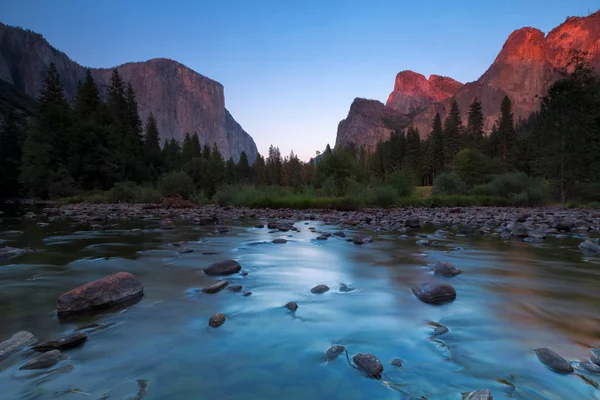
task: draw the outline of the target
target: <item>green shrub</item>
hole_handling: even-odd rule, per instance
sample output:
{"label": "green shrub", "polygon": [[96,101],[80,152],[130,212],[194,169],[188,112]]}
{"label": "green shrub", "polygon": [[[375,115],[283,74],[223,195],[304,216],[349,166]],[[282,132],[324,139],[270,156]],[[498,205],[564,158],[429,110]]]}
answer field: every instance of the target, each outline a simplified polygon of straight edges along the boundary
{"label": "green shrub", "polygon": [[434,182],[432,194],[435,195],[460,195],[468,193],[468,188],[465,182],[457,175],[453,173],[442,173],[436,178]]}
{"label": "green shrub", "polygon": [[103,195],[101,194],[97,194],[88,199],[87,201],[99,200],[96,202],[119,203],[121,202],[126,203],[154,203],[160,201],[160,193],[154,188],[150,186],[139,186],[132,182],[126,182],[122,183],[118,183]]}
{"label": "green shrub", "polygon": [[415,178],[413,174],[408,171],[401,170],[394,172],[387,177],[387,184],[394,188],[397,192],[397,196],[402,197],[409,197],[414,193],[415,189]]}
{"label": "green shrub", "polygon": [[550,189],[548,184],[539,179],[530,177],[520,171],[516,173],[509,173],[495,176],[492,181],[486,184],[476,186],[471,190],[472,194],[480,196],[489,196],[507,199],[510,204],[517,205],[538,205],[548,202]]}
{"label": "green shrub", "polygon": [[195,186],[193,181],[184,171],[177,171],[162,175],[158,183],[158,188],[162,196],[169,197],[177,195],[180,195],[187,200],[195,192]]}
{"label": "green shrub", "polygon": [[485,182],[486,176],[490,173],[491,161],[488,157],[481,152],[475,149],[468,149],[468,148],[460,151],[454,158],[454,163],[456,174],[468,185],[475,185]]}
{"label": "green shrub", "polygon": [[396,188],[386,185],[381,184],[373,187],[371,190],[367,199],[367,204],[375,206],[386,207],[396,204],[398,197]]}

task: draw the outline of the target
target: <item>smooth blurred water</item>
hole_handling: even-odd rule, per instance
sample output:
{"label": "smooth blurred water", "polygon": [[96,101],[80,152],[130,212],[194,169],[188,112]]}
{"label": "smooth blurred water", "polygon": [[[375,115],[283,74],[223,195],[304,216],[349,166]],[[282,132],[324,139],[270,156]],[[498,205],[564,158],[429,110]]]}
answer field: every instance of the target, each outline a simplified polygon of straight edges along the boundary
{"label": "smooth blurred water", "polygon": [[[93,333],[83,346],[65,352],[70,358],[48,371],[17,371],[33,354],[25,351],[0,363],[0,399],[50,399],[54,398],[135,399],[139,380],[149,381],[145,399],[461,399],[461,393],[488,387],[496,399],[600,399],[599,377],[577,370],[573,375],[558,375],[541,364],[531,350],[547,346],[572,361],[589,358],[588,348],[600,346],[600,260],[577,250],[578,239],[550,240],[533,244],[513,240],[504,242],[497,238],[451,236],[440,240],[442,248],[417,247],[414,235],[406,241],[391,233],[374,235],[374,243],[358,246],[336,237],[320,242],[308,228],[332,232],[340,228],[313,221],[297,221],[298,232],[268,234],[268,229],[253,228],[256,221],[231,222],[229,234],[217,234],[213,228],[179,224],[173,231],[160,231],[158,221],[121,222],[96,232],[70,222],[51,222],[47,228],[17,217],[9,209],[0,226],[0,231],[15,229],[26,231],[23,236],[5,237],[6,245],[39,250],[9,261],[0,261],[0,341],[23,329],[42,339],[52,338],[93,323],[115,324]],[[126,308],[66,322],[58,320],[55,312],[57,296],[81,284],[120,271],[130,271],[144,283],[145,294],[141,301]],[[235,275],[227,278],[254,294],[248,297],[225,290],[213,295],[195,291],[217,280],[199,271],[213,262],[232,258],[239,261],[249,276]],[[325,363],[324,352],[333,344],[346,345],[350,356],[361,351],[375,354],[385,366],[382,381],[371,379],[350,366],[345,355]],[[457,300],[441,307],[419,302],[409,290],[422,282],[450,282],[457,290]],[[464,272],[456,278],[434,277],[431,267],[438,260],[452,262]],[[208,320],[216,311],[224,313],[228,320],[218,329],[208,328]],[[431,337],[433,321],[447,326],[451,332],[437,338]],[[180,255],[170,242],[187,241],[194,252]],[[322,295],[310,294],[311,287],[326,283],[332,290]],[[283,307],[290,300],[300,305],[294,314]],[[402,369],[389,364],[395,357],[405,361]],[[341,282],[356,289],[347,293],[338,291]],[[283,236],[289,243],[276,245],[269,242]],[[142,233],[130,233],[131,228],[145,229]]]}

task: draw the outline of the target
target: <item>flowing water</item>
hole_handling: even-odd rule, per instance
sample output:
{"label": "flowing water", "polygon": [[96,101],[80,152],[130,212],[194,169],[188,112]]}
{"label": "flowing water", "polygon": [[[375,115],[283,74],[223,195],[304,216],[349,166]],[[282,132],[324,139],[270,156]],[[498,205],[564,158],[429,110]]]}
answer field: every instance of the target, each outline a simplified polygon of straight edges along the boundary
{"label": "flowing water", "polygon": [[[547,346],[571,361],[588,359],[590,347],[600,346],[600,260],[578,250],[579,238],[528,243],[481,236],[436,238],[444,247],[426,248],[416,245],[414,235],[403,241],[394,233],[374,235],[374,242],[360,247],[335,236],[319,242],[309,228],[332,232],[340,228],[313,221],[297,221],[300,232],[273,233],[253,227],[256,221],[231,222],[229,233],[215,234],[214,228],[179,224],[175,230],[160,231],[158,221],[124,221],[94,232],[67,222],[51,222],[46,228],[16,216],[13,210],[6,210],[0,230],[20,229],[24,235],[4,238],[10,247],[30,247],[39,250],[14,259],[0,261],[0,341],[23,329],[42,339],[54,338],[93,323],[102,324],[83,346],[65,351],[69,358],[50,370],[22,371],[17,369],[33,355],[27,350],[0,362],[0,399],[134,399],[143,384],[146,399],[461,399],[461,393],[488,387],[496,399],[600,399],[600,377],[577,370],[573,375],[554,374],[539,362],[531,350]],[[130,271],[144,283],[145,294],[138,303],[100,314],[63,322],[56,317],[57,296],[82,284],[119,271]],[[226,290],[210,295],[196,291],[216,281],[198,269],[223,259],[237,259],[249,275],[235,275],[227,278],[253,294],[247,297]],[[375,354],[384,365],[383,380],[370,379],[349,364],[346,354],[326,363],[323,353],[332,345],[345,345],[350,356],[361,351]],[[457,300],[442,306],[425,305],[412,295],[410,289],[421,282],[448,282],[456,288]],[[455,278],[434,277],[431,267],[438,260],[451,262],[463,271]],[[209,329],[208,318],[218,311],[228,316],[224,326]],[[181,254],[170,243],[187,240],[194,253]],[[433,338],[434,322],[449,327],[449,333]],[[317,284],[327,284],[332,290],[320,296],[309,291]],[[283,307],[290,300],[300,305],[294,314]],[[279,236],[289,240],[285,245],[269,243]],[[404,360],[401,369],[390,364],[394,357]],[[356,289],[349,292],[338,291],[341,283]],[[131,228],[142,228],[142,233],[131,233]]]}

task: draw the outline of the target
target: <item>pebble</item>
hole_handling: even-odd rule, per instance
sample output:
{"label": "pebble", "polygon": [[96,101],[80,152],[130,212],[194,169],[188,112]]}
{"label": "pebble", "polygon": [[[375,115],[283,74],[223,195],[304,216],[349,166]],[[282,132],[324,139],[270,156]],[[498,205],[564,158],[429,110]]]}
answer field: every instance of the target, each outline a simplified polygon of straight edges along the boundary
{"label": "pebble", "polygon": [[288,302],[284,307],[293,312],[297,310],[298,309],[298,305],[297,303],[292,301],[293,302]]}
{"label": "pebble", "polygon": [[355,288],[347,286],[346,284],[342,283],[341,285],[340,283],[339,291],[342,292],[350,292],[354,290],[355,290]]}
{"label": "pebble", "polygon": [[230,281],[226,280],[221,280],[212,285],[202,289],[202,292],[206,293],[211,294],[217,293],[224,289],[226,286],[230,284]]}
{"label": "pebble", "polygon": [[221,313],[215,313],[209,320],[209,326],[215,328],[220,326],[225,323],[226,319],[225,315]]}
{"label": "pebble", "polygon": [[379,360],[373,355],[368,353],[358,353],[353,356],[353,360],[356,365],[358,369],[370,376],[377,379],[381,378],[381,375],[383,371],[383,366]]}
{"label": "pebble", "polygon": [[332,361],[336,359],[345,351],[345,346],[335,345],[333,346],[332,346],[325,352],[325,356],[327,361]]}
{"label": "pebble", "polygon": [[24,254],[28,252],[28,250],[24,249],[17,248],[5,246],[6,247],[0,248],[0,259],[7,259],[17,257]]}
{"label": "pebble", "polygon": [[78,346],[84,343],[88,339],[88,335],[83,332],[75,332],[69,335],[56,339],[42,342],[32,347],[33,350],[38,351],[45,352],[51,350],[62,350]]}
{"label": "pebble", "polygon": [[556,353],[551,350],[547,348],[539,348],[534,350],[534,352],[541,363],[542,363],[552,370],[556,372],[563,373],[572,373],[574,370],[571,364],[565,359]]}
{"label": "pebble", "polygon": [[321,294],[326,292],[329,291],[329,287],[327,285],[321,284],[316,286],[311,289],[311,293],[316,294]]}
{"label": "pebble", "polygon": [[592,252],[595,253],[600,253],[600,245],[597,243],[589,239],[588,239],[578,245],[581,250]]}
{"label": "pebble", "polygon": [[19,368],[21,370],[45,369],[53,366],[59,362],[68,358],[58,350],[52,350],[38,355]]}
{"label": "pebble", "polygon": [[444,303],[453,301],[456,297],[456,293],[454,288],[450,285],[446,284],[440,284],[426,283],[412,289],[412,293],[420,300],[426,303],[439,305]]}
{"label": "pebble", "polygon": [[194,252],[194,250],[190,248],[184,248],[179,251],[180,254],[188,254]]}
{"label": "pebble", "polygon": [[334,232],[333,235],[334,236],[345,238],[346,236],[344,232],[342,231],[336,231],[338,232]]}
{"label": "pebble", "polygon": [[426,239],[419,239],[421,240],[417,240],[416,243],[418,245],[427,247],[430,246],[430,241]]}

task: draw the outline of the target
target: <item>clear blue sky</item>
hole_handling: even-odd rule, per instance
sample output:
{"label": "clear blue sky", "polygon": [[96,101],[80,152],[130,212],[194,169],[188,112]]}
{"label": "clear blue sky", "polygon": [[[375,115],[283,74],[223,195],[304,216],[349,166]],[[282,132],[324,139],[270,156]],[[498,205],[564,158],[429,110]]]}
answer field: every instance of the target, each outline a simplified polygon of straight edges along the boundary
{"label": "clear blue sky", "polygon": [[111,67],[126,62],[161,57],[174,59],[223,84],[225,88],[226,106],[245,130],[253,136],[261,153],[265,154],[271,142],[287,154],[293,149],[305,161],[328,143],[334,144],[338,121],[345,118],[354,97],[372,98],[384,102],[392,89],[396,72],[409,69],[425,74],[447,75],[463,82],[475,80],[487,69],[512,31],[525,26],[534,26],[546,32],[563,22],[567,16],[583,16],[600,8],[599,0],[461,0],[451,1],[423,0],[338,0],[214,0],[210,1],[114,0],[91,1],[83,0],[0,0],[0,21],[30,29],[43,34],[51,44],[82,65],[93,67]]}

